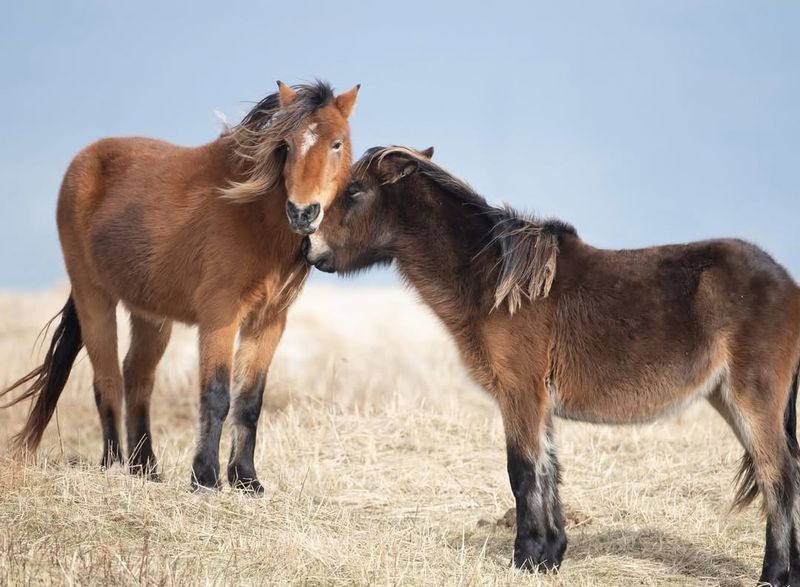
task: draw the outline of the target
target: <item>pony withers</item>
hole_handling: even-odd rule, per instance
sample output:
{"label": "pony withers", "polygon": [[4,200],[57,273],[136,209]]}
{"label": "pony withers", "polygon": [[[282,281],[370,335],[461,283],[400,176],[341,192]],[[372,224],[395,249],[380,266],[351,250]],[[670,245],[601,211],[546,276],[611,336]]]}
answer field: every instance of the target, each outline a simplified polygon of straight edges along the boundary
{"label": "pony withers", "polygon": [[348,273],[391,261],[450,330],[472,375],[498,401],[506,432],[508,473],[516,505],[517,526],[513,562],[517,567],[555,569],[561,564],[567,543],[557,485],[560,478],[552,416],[598,423],[633,423],[649,421],[683,408],[696,398],[706,398],[730,425],[744,448],[735,503],[743,507],[761,493],[767,521],[766,545],[761,580],[775,585],[800,584],[800,504],[798,500],[798,446],[795,434],[795,412],[800,354],[800,289],[784,269],[759,248],[739,240],[716,240],[635,250],[602,250],[585,243],[568,223],[525,216],[512,209],[492,207],[466,184],[429,160],[433,150],[418,152],[402,147],[372,148],[354,167],[350,185],[330,209],[320,229],[303,242],[307,260],[323,271]]}
{"label": "pony withers", "polygon": [[[80,348],[85,345],[94,371],[94,394],[102,425],[103,441],[101,464],[105,467],[123,459],[119,430],[124,402],[130,469],[155,477],[156,467],[149,417],[155,370],[169,340],[173,320],[198,325],[201,391],[199,436],[193,462],[192,487],[216,488],[219,483],[219,446],[222,424],[229,410],[231,383],[238,392],[233,403],[232,448],[227,473],[232,486],[262,494],[253,461],[257,426],[268,367],[285,325],[287,309],[299,292],[309,271],[299,252],[303,236],[315,232],[326,210],[348,179],[352,160],[348,119],[356,101],[358,86],[337,96],[325,82],[291,87],[278,82],[278,92],[263,99],[234,127],[209,144],[191,149],[145,138],[113,138],[100,140],[81,151],[67,168],[58,200],[57,223],[71,289],[43,364],[1,393],[25,387],[12,404],[31,397],[33,402],[27,422],[15,439],[17,450],[35,452]],[[115,309],[120,300],[130,312],[131,344],[121,371],[118,363]],[[234,344],[238,332],[239,344],[234,357]]]}

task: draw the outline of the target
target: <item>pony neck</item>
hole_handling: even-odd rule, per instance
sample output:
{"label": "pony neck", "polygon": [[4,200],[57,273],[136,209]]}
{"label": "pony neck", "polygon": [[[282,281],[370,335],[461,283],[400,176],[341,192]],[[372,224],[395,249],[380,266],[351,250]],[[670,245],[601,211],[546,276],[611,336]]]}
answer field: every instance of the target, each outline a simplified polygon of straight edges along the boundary
{"label": "pony neck", "polygon": [[472,195],[468,198],[447,192],[424,178],[419,178],[411,188],[393,199],[399,207],[400,237],[395,256],[397,267],[403,277],[417,289],[423,300],[439,317],[452,332],[467,334],[475,329],[492,308],[491,282],[496,274],[492,266],[497,260],[497,254],[490,241],[490,222],[485,213],[486,202]]}
{"label": "pony neck", "polygon": [[[292,265],[303,238],[291,231],[289,226],[285,210],[286,201],[288,197],[282,180],[276,187],[250,201],[227,201],[223,204],[241,219],[241,226],[250,233],[251,240],[267,253],[264,259],[271,259],[275,250],[283,248],[291,252]],[[225,163],[219,167],[225,170],[218,182],[221,187],[227,185],[232,181],[242,181],[246,179],[246,170],[240,158],[236,156],[234,142],[229,135],[223,135],[209,145],[214,155]]]}

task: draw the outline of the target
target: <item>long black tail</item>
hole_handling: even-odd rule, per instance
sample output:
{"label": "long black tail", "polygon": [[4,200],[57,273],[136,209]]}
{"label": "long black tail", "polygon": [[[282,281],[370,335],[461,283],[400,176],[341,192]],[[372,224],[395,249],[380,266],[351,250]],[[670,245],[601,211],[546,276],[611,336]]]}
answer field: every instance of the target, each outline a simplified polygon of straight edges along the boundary
{"label": "long black tail", "polygon": [[80,326],[73,298],[70,296],[62,310],[50,322],[60,318],[60,322],[55,330],[43,363],[0,393],[0,398],[22,386],[27,386],[24,392],[19,396],[1,407],[7,407],[29,398],[34,398],[25,426],[13,439],[14,447],[20,452],[32,452],[37,449],[47,425],[52,417],[58,400],[64,388],[76,357],[83,345]]}

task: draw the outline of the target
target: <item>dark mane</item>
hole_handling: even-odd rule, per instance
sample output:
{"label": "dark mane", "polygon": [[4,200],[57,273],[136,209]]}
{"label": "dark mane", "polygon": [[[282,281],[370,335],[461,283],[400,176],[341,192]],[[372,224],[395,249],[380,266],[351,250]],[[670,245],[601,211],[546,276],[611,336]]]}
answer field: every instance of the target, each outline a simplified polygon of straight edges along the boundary
{"label": "dark mane", "polygon": [[[292,88],[297,92],[297,96],[292,103],[292,107],[308,115],[332,102],[334,98],[333,88],[326,82],[317,80],[312,84],[297,85]],[[265,127],[279,107],[279,94],[276,92],[265,97],[252,108],[242,119],[238,126],[248,128],[252,130],[259,130]]]}
{"label": "dark mane", "polygon": [[247,179],[239,182],[233,182],[221,189],[222,197],[239,202],[251,201],[274,188],[280,180],[285,159],[285,138],[298,129],[309,115],[332,102],[334,98],[333,90],[328,83],[318,80],[314,83],[293,86],[296,96],[286,109],[280,111],[278,92],[270,94],[255,105],[243,118],[240,123],[224,133],[234,141],[236,155],[246,166]]}
{"label": "dark mane", "polygon": [[497,285],[495,291],[495,309],[505,303],[512,314],[519,308],[523,300],[547,297],[555,276],[558,251],[563,238],[568,235],[577,235],[575,228],[568,223],[555,219],[540,219],[533,215],[521,212],[509,206],[497,207],[490,204],[467,183],[454,176],[431,160],[408,148],[395,146],[369,150],[356,165],[356,170],[362,170],[390,155],[395,154],[413,158],[418,164],[418,172],[428,178],[450,197],[456,198],[466,206],[472,207],[489,219],[489,243],[481,251],[480,255],[496,246],[499,253]]}

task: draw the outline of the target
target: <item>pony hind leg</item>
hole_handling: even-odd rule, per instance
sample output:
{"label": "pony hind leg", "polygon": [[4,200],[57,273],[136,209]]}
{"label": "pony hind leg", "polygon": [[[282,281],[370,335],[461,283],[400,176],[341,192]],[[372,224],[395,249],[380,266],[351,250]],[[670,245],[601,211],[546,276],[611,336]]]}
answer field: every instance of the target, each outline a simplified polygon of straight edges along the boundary
{"label": "pony hind leg", "polygon": [[765,551],[760,582],[774,587],[792,584],[789,577],[790,561],[792,557],[794,528],[797,508],[797,491],[800,480],[800,472],[785,435],[783,423],[783,406],[777,408],[773,386],[755,385],[752,392],[722,394],[717,400],[718,404],[712,403],[731,425],[746,450],[737,476],[738,486],[734,505],[738,508],[746,507],[761,493],[766,521]]}
{"label": "pony hind leg", "polygon": [[128,450],[128,464],[132,473],[145,475],[153,480],[158,480],[157,469],[157,462],[153,449],[150,425],[150,406],[155,377],[156,368],[165,351],[171,335],[172,322],[167,320],[157,323],[131,313],[131,343],[123,365],[125,407]]}
{"label": "pony hind leg", "polygon": [[788,399],[784,414],[784,431],[791,460],[791,466],[795,471],[795,497],[792,524],[789,585],[800,586],[800,446],[797,441],[796,430],[796,408],[797,396],[800,391],[800,363],[795,370],[794,376],[790,386]]}
{"label": "pony hind leg", "polygon": [[103,439],[103,449],[101,457],[101,465],[104,469],[122,460],[122,451],[119,434],[122,406],[122,379],[117,352],[117,344],[116,301],[98,288],[76,287],[73,282],[73,295],[80,324],[83,341],[94,371],[93,380],[94,396],[101,423]]}

